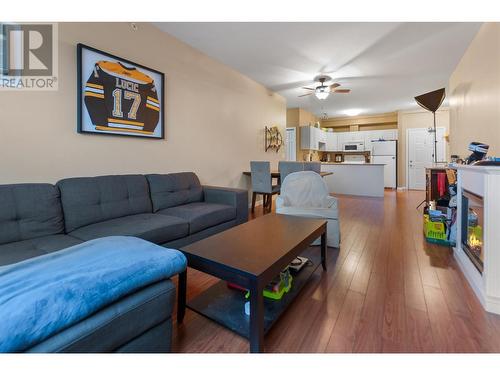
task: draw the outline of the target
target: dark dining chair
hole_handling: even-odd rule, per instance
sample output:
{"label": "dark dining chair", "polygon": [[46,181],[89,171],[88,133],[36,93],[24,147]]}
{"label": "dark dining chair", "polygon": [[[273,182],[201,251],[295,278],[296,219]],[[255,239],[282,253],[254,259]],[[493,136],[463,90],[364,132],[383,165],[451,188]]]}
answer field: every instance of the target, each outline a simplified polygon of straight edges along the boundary
{"label": "dark dining chair", "polygon": [[290,161],[279,161],[278,166],[278,168],[280,176],[280,184],[284,182],[285,177],[291,173],[302,171],[304,170],[304,163],[302,162]]}
{"label": "dark dining chair", "polygon": [[272,195],[280,193],[280,185],[272,185],[272,179],[270,167],[270,162],[266,161],[251,161],[251,172],[252,194],[252,206],[251,211],[254,212],[257,193],[263,195],[263,201],[264,213],[272,211]]}
{"label": "dark dining chair", "polygon": [[307,171],[313,171],[319,174],[321,171],[321,163],[319,162],[304,162],[304,170]]}

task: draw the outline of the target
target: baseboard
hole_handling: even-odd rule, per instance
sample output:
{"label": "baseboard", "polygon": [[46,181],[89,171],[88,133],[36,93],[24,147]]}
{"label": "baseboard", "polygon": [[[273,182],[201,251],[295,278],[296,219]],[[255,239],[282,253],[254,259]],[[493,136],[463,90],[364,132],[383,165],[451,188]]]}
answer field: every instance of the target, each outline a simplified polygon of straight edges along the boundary
{"label": "baseboard", "polygon": [[397,189],[399,191],[403,191],[407,190],[407,187],[405,186],[398,186]]}
{"label": "baseboard", "polygon": [[489,313],[499,314],[500,316],[500,299],[492,296],[486,296],[485,307],[486,311],[491,312]]}

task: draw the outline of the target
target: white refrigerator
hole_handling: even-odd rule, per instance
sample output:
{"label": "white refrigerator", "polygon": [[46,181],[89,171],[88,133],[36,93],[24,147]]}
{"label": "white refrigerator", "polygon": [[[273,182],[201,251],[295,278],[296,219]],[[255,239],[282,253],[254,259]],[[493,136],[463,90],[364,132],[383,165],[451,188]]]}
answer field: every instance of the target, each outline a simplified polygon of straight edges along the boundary
{"label": "white refrigerator", "polygon": [[384,187],[389,188],[397,188],[397,141],[393,140],[378,140],[376,141],[372,141],[372,148],[371,163],[376,164],[384,164]]}

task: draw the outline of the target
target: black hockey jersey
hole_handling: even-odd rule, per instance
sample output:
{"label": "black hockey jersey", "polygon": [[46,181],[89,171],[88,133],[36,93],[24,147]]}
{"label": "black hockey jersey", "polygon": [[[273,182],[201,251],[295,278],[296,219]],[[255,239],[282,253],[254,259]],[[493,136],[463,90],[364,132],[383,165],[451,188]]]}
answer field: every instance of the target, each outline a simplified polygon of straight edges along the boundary
{"label": "black hockey jersey", "polygon": [[160,104],[153,79],[134,68],[130,68],[118,63],[106,61],[98,61],[95,66],[85,86],[84,95],[85,104],[96,130],[128,132],[150,135],[154,133],[159,121],[160,109]]}

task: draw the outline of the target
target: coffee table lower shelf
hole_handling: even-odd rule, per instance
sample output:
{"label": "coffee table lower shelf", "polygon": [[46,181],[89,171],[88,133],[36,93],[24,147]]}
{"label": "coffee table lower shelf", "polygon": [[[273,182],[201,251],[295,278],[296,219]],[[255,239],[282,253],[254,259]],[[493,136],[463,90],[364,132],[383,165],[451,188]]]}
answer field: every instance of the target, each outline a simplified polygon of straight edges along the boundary
{"label": "coffee table lower shelf", "polygon": [[[247,300],[245,297],[245,292],[228,288],[225,281],[220,281],[188,302],[186,307],[214,321],[241,336],[249,339],[249,329],[250,321],[249,316],[245,314],[244,305]],[[313,247],[304,251],[301,255],[310,259],[313,265],[306,265],[298,274],[292,274],[293,278],[292,287],[288,293],[285,293],[282,299],[277,301],[266,298],[264,298],[264,334],[266,334],[281,315],[300,292],[317,269],[321,264],[321,257],[319,247]]]}

